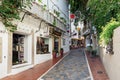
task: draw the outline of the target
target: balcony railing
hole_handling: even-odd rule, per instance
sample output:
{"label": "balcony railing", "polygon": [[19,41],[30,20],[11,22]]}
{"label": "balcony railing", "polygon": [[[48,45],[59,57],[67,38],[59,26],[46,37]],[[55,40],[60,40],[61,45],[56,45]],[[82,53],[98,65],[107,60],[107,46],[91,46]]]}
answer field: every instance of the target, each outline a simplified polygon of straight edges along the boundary
{"label": "balcony railing", "polygon": [[[53,25],[54,26],[55,26],[64,31],[66,31],[66,23],[62,21],[58,16],[57,18],[57,15],[52,12],[48,10],[45,10],[43,6],[38,4],[39,3],[34,2],[32,7],[30,8],[32,9],[25,9],[28,11],[33,14],[34,14],[45,21]],[[53,24],[55,21],[55,25]]]}

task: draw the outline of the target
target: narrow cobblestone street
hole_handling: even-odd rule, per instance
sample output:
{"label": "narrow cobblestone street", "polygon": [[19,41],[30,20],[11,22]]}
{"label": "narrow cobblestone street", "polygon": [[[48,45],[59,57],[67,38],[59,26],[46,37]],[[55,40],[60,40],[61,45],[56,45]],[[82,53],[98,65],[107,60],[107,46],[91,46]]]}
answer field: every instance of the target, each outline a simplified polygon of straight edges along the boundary
{"label": "narrow cobblestone street", "polygon": [[[1,80],[109,80],[108,76],[107,75],[103,65],[99,57],[97,57],[91,58],[89,53],[86,53],[86,56],[85,55],[83,52],[85,50],[81,49],[73,49],[75,50],[71,50],[70,53],[66,53],[64,56],[64,58],[60,57],[55,58],[57,59],[52,59],[40,64],[35,66],[32,68],[22,72],[15,75],[8,76],[2,79],[0,79]],[[87,64],[86,58],[87,56],[88,60],[89,63],[90,67],[90,68],[92,72],[91,76],[90,73],[89,68]],[[102,71],[102,73],[100,74],[98,74],[98,71]]]}
{"label": "narrow cobblestone street", "polygon": [[38,80],[91,80],[91,79],[87,63],[84,52],[84,50],[80,49],[76,49],[74,50],[73,50],[59,63],[53,68],[45,75],[40,79]]}

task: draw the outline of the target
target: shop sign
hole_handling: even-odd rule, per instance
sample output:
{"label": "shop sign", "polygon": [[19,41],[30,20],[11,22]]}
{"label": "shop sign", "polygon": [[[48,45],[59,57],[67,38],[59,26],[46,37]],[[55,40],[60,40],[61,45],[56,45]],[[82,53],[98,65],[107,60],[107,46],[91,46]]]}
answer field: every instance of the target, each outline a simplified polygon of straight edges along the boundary
{"label": "shop sign", "polygon": [[53,34],[59,36],[61,36],[61,32],[60,32],[53,30]]}
{"label": "shop sign", "polygon": [[75,17],[75,15],[74,14],[70,14],[70,19],[74,19]]}
{"label": "shop sign", "polygon": [[[54,35],[61,36],[62,33],[58,30],[56,28],[56,30],[52,28],[51,27],[49,31],[50,35]],[[59,31],[59,32],[58,33],[58,31]]]}

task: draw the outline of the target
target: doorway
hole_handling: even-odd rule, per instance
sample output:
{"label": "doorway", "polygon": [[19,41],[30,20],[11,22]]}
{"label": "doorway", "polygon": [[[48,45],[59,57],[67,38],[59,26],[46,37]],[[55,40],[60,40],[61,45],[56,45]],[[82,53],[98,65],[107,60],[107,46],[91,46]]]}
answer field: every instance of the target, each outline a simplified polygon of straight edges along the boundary
{"label": "doorway", "polygon": [[59,50],[59,37],[54,37],[54,49],[58,54]]}

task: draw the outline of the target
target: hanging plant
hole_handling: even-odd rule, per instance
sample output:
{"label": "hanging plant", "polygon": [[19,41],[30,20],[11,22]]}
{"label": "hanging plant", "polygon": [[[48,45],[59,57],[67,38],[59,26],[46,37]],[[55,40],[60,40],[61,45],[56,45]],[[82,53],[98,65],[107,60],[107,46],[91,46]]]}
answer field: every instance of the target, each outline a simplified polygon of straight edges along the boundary
{"label": "hanging plant", "polygon": [[56,26],[56,21],[54,17],[53,25]]}
{"label": "hanging plant", "polygon": [[100,35],[100,42],[102,42],[107,45],[112,39],[114,30],[115,29],[120,26],[120,23],[118,22],[114,19],[111,20],[111,21],[107,23],[103,29],[102,33]]}
{"label": "hanging plant", "polygon": [[60,17],[61,20],[65,23],[66,23],[66,19],[62,17]]}
{"label": "hanging plant", "polygon": [[54,12],[57,16],[58,18],[60,16],[60,12],[59,12],[55,10],[54,11]]}
{"label": "hanging plant", "polygon": [[10,32],[14,32],[17,28],[16,25],[11,22],[15,19],[20,19],[19,15],[20,11],[21,10],[26,7],[28,6],[29,8],[31,5],[31,0],[27,0],[24,2],[23,3],[24,0],[3,0],[1,1],[0,10],[0,14],[1,20],[5,26],[7,30],[12,31]]}

